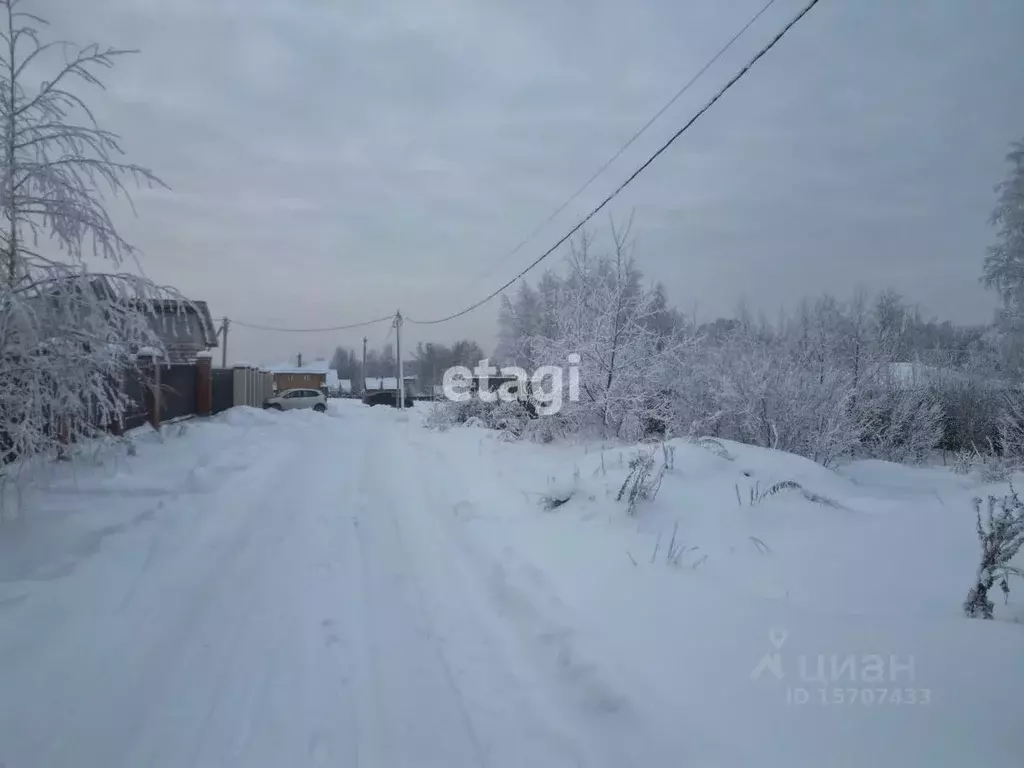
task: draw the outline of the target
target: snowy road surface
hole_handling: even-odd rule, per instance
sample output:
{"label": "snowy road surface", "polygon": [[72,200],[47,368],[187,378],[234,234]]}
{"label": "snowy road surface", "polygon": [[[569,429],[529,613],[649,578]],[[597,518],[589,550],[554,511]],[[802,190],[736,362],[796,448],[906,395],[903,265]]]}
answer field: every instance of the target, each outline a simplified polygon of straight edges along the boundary
{"label": "snowy road surface", "polygon": [[488,585],[501,575],[474,560],[435,512],[438,499],[452,500],[461,471],[395,434],[403,426],[378,410],[312,426],[298,413],[295,427],[279,427],[257,461],[242,456],[236,473],[212,494],[183,493],[171,503],[182,510],[195,505],[184,522],[167,506],[145,521],[146,529],[112,544],[112,550],[78,565],[74,575],[29,609],[30,622],[3,625],[3,654],[22,663],[4,667],[0,757],[9,768],[80,766],[467,766],[626,765],[621,749],[646,749],[646,734],[608,729],[605,722],[617,719],[615,699],[581,674],[578,711],[571,712],[562,695],[526,657],[509,625],[526,621],[543,636],[544,620],[534,605],[509,591],[506,604],[497,603]]}
{"label": "snowy road surface", "polygon": [[[6,768],[144,768],[300,766],[447,767],[810,765],[966,765],[982,743],[993,750],[976,764],[998,768],[1020,757],[1015,712],[995,705],[1004,696],[1020,695],[1020,627],[958,620],[919,625],[840,618],[806,642],[808,650],[872,650],[914,653],[920,679],[903,687],[930,690],[936,700],[914,706],[852,708],[787,706],[778,689],[755,688],[749,673],[770,648],[764,631],[779,617],[765,602],[736,602],[668,573],[634,566],[617,543],[614,557],[573,555],[573,543],[586,523],[544,515],[498,483],[504,466],[480,438],[428,432],[395,411],[345,404],[329,416],[238,411],[143,447],[139,455],[55,485],[31,526],[5,532],[0,555],[0,762]],[[939,680],[949,646],[922,647],[922,637],[974,648],[985,659]],[[560,550],[553,558],[529,550],[509,511],[551,524],[540,541]],[[109,524],[90,529],[81,510],[60,503],[61,492]],[[562,560],[570,564],[556,589],[543,566]],[[824,626],[798,612],[787,614],[788,628]],[[976,675],[992,675],[987,688],[970,687]],[[1003,656],[999,674],[985,670]]]}

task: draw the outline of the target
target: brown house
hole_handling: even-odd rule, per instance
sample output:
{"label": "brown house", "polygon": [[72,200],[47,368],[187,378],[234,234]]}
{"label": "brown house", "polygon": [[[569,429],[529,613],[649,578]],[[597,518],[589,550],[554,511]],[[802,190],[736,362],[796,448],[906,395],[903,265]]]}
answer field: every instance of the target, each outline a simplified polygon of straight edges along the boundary
{"label": "brown house", "polygon": [[285,364],[269,366],[268,370],[273,374],[275,392],[281,392],[288,389],[299,388],[308,388],[321,390],[326,393],[329,375],[327,362],[320,359],[302,366],[301,356],[297,364]]}

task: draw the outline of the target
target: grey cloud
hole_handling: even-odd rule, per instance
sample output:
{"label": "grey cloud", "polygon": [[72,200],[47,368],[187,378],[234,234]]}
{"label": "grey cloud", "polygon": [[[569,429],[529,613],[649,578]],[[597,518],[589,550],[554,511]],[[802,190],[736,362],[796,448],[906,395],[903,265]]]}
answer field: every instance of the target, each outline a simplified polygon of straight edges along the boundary
{"label": "grey cloud", "polygon": [[[37,0],[60,36],[143,49],[108,77],[109,91],[92,99],[105,123],[121,133],[132,160],[154,167],[173,190],[137,194],[139,218],[122,217],[126,232],[144,249],[146,272],[211,302],[215,314],[294,326],[338,325],[401,307],[414,316],[445,314],[480,296],[529,262],[692,114],[802,3],[779,0],[750,33],[559,219],[506,264],[488,269],[594,171],[761,5],[762,0],[715,3],[457,0],[370,2],[255,0]],[[992,236],[986,221],[1008,142],[1024,133],[1024,75],[1017,63],[1024,8],[1017,0],[824,2],[610,208],[614,216],[636,211],[637,256],[649,276],[662,279],[675,301],[709,316],[731,311],[740,296],[769,312],[809,291],[845,292],[855,284],[892,285],[933,311],[958,320],[986,319],[993,301],[976,283],[984,248]],[[357,344],[363,331],[307,336],[263,334],[238,328],[232,335],[232,355],[269,362],[297,353],[327,355],[335,343]],[[407,327],[409,343],[469,335],[490,346],[496,306],[490,305],[447,326]]]}

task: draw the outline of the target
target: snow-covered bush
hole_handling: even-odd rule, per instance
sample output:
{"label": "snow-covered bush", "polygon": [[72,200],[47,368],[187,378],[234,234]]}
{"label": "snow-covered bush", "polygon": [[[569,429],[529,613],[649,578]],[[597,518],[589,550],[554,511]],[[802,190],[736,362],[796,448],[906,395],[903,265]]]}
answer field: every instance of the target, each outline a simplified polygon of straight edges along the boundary
{"label": "snow-covered bush", "polygon": [[954,381],[933,383],[927,388],[942,410],[942,435],[937,448],[955,453],[963,451],[974,451],[977,447],[986,450],[997,450],[999,439],[999,417],[1004,405],[1004,396],[999,388],[985,385],[982,381]]}
{"label": "snow-covered bush", "polygon": [[1024,388],[1019,387],[1003,395],[1003,407],[997,418],[997,426],[1000,450],[1003,456],[1017,461],[1024,460]]}
{"label": "snow-covered bush", "polygon": [[636,514],[637,502],[642,501],[653,501],[657,494],[667,467],[666,462],[658,467],[652,451],[641,451],[633,456],[629,461],[629,471],[616,496],[616,501],[626,501],[628,513],[631,517]]}
{"label": "snow-covered bush", "polygon": [[869,456],[896,462],[921,462],[939,445],[943,435],[943,412],[941,406],[927,389],[890,389],[872,391],[860,398],[856,408],[862,436],[861,449]]}
{"label": "snow-covered bush", "polygon": [[[1024,436],[1013,437],[1013,417],[1021,424],[1024,406],[1016,417],[1002,405],[998,380],[1008,369],[1009,333],[925,321],[895,293],[885,292],[871,300],[861,291],[845,302],[827,296],[801,302],[795,311],[770,322],[740,309],[736,317],[699,325],[671,308],[660,285],[645,286],[631,255],[628,227],[624,233],[612,225],[607,253],[588,232],[572,244],[564,273],[546,272],[534,287],[522,281],[513,295],[502,297],[496,362],[531,368],[542,365],[566,366],[570,355],[579,355],[580,391],[577,403],[564,397],[562,410],[551,420],[528,425],[525,431],[540,429],[546,435],[592,433],[629,442],[659,440],[674,436],[711,436],[793,452],[830,467],[848,457],[872,457],[897,461],[921,461],[935,448],[953,451],[1001,445],[997,423],[1002,411],[1007,444],[1024,443]],[[1024,344],[1019,344],[1021,365],[1024,371]]]}
{"label": "snow-covered bush", "polygon": [[828,466],[838,458],[851,452],[859,443],[861,433],[851,406],[853,394],[850,376],[831,367],[815,371],[799,365],[780,340],[765,338],[749,327],[740,327],[711,357],[711,365],[717,376],[717,385],[712,396],[714,412],[704,424],[714,436],[800,454]]}
{"label": "snow-covered bush", "polygon": [[987,593],[997,584],[1006,597],[1010,591],[1010,577],[1024,577],[1024,570],[1011,563],[1024,544],[1024,505],[1011,485],[1011,493],[1000,498],[988,496],[985,520],[982,516],[982,500],[976,497],[973,502],[976,515],[976,526],[982,552],[976,582],[969,592],[963,606],[965,614],[972,618],[993,619],[994,605]]}
{"label": "snow-covered bush", "polygon": [[538,416],[535,411],[531,412],[526,403],[517,400],[509,402],[501,401],[487,402],[475,398],[465,401],[440,401],[434,404],[424,422],[426,426],[439,429],[462,425],[475,425],[499,431],[511,439],[526,439],[538,442],[550,442],[558,436],[566,434],[563,422],[557,414],[549,416]]}

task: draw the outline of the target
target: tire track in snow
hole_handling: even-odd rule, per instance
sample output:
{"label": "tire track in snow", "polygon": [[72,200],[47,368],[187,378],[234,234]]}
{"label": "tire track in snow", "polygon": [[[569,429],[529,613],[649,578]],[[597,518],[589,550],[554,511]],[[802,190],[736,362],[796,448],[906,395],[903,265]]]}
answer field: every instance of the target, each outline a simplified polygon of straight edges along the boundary
{"label": "tire track in snow", "polygon": [[[487,498],[480,499],[475,486],[465,478],[486,478],[495,468],[475,450],[453,455],[425,442],[434,435],[412,432],[402,436],[402,444],[410,446],[414,456],[403,457],[399,464],[422,467],[433,525],[456,547],[466,583],[474,583],[487,596],[501,623],[515,632],[521,647],[541,671],[540,686],[553,693],[556,711],[560,706],[575,713],[576,743],[596,743],[585,764],[631,765],[686,760],[688,754],[706,741],[652,702],[631,700],[615,685],[622,673],[599,641],[581,633],[569,607],[562,602],[541,571],[507,545],[492,553],[473,538],[471,529],[475,521],[487,518],[478,511],[502,503],[500,491],[489,486]],[[517,508],[510,519],[525,512]]]}
{"label": "tire track in snow", "polygon": [[[572,632],[539,610],[523,592],[511,584],[503,564],[485,559],[456,533],[459,523],[451,518],[461,503],[450,503],[460,497],[451,486],[452,466],[440,466],[442,457],[425,449],[407,434],[395,435],[389,443],[414,446],[410,456],[404,449],[397,463],[402,466],[418,466],[425,487],[417,489],[416,504],[406,483],[404,489],[407,502],[399,508],[417,508],[417,514],[404,522],[414,527],[422,562],[419,568],[432,582],[432,595],[444,589],[455,590],[458,597],[435,605],[433,609],[447,613],[451,644],[469,631],[464,620],[451,616],[450,605],[457,601],[464,613],[471,608],[474,639],[480,637],[489,648],[491,662],[505,669],[516,690],[529,693],[521,706],[543,736],[549,750],[541,759],[550,765],[615,765],[631,764],[631,755],[624,751],[615,737],[607,733],[607,726],[628,717],[626,701],[602,682],[595,666],[589,666],[579,658],[573,646]],[[467,641],[461,637],[464,656]]]}

